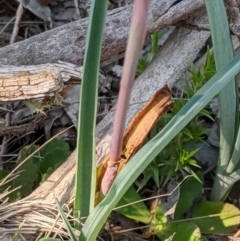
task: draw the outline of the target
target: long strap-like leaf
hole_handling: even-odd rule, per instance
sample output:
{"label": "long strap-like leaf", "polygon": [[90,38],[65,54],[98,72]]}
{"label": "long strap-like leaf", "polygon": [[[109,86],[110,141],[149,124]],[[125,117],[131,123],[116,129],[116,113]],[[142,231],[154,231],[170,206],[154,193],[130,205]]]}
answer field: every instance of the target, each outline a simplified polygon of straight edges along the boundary
{"label": "long strap-like leaf", "polygon": [[96,174],[95,145],[95,132],[96,120],[97,100],[98,82],[100,59],[104,25],[108,2],[107,0],[92,0],[88,31],[84,64],[83,76],[80,99],[77,146],[77,161],[76,184],[76,188],[74,206],[74,215],[76,219],[79,215],[83,217],[89,216],[88,215],[94,207]]}

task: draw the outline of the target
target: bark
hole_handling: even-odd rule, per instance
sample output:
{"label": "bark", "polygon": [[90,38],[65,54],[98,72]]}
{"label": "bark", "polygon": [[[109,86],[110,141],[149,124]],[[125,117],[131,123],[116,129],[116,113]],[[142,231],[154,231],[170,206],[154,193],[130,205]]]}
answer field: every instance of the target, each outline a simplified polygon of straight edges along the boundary
{"label": "bark", "polygon": [[[5,65],[32,65],[50,63],[55,63],[60,60],[64,62],[74,63],[72,64],[82,65],[83,61],[87,29],[88,19],[84,19],[61,26],[28,39],[0,49],[0,64]],[[147,34],[148,36],[160,29],[166,27],[186,18],[187,17],[200,10],[204,5],[204,0],[198,0],[193,1],[189,0],[184,0],[176,5],[172,6],[177,0],[152,0],[150,5],[148,21]],[[132,5],[121,8],[109,13],[106,20],[101,60],[102,61],[109,59],[113,56],[125,50],[129,29],[132,12]]]}
{"label": "bark", "polygon": [[[155,92],[166,84],[171,89],[179,78],[185,73],[189,66],[190,61],[194,60],[210,35],[210,32],[201,32],[180,28],[176,28],[167,41],[141,76],[138,77],[134,85],[127,118],[126,127],[142,106],[147,101],[153,96]],[[21,204],[28,204],[28,208],[24,208],[20,209],[19,203],[14,203],[8,208],[8,212],[5,214],[6,208],[0,208],[0,217],[4,217],[8,214],[8,221],[11,225],[12,230],[16,230],[21,222],[25,220],[20,232],[28,231],[29,225],[33,226],[36,233],[38,228],[43,231],[45,227],[38,219],[40,214],[46,216],[54,218],[53,212],[41,207],[43,201],[50,204],[54,204],[56,196],[61,204],[72,205],[74,193],[74,183],[76,155],[75,150],[62,166],[57,169],[49,178],[45,183],[44,183],[27,198],[21,201]],[[96,136],[98,141],[97,150],[97,158],[99,164],[109,150],[111,138],[112,128],[114,113],[109,113],[97,127]],[[205,11],[198,13],[199,18],[189,18],[188,21],[199,23],[206,23],[206,16]],[[44,225],[49,222],[49,225],[52,225],[52,219],[44,220]],[[0,237],[4,232],[4,225],[0,226]],[[35,240],[37,236],[25,238],[28,240]],[[34,217],[33,210],[41,213]],[[57,220],[55,230],[61,224]],[[62,232],[67,230],[61,228]],[[5,241],[10,239],[1,239]],[[36,207],[36,202],[39,205]],[[140,104],[135,104],[137,102]]]}
{"label": "bark", "polygon": [[[81,82],[83,72],[83,68],[72,64],[61,62],[57,62],[59,63],[51,64],[32,65],[24,66],[0,65],[0,101],[11,101],[33,99],[40,98],[48,96],[52,96],[58,92],[59,93],[63,91],[65,87],[69,86],[69,82],[73,81],[74,83]],[[102,74],[99,74],[99,83],[102,84],[106,81],[105,78]]]}
{"label": "bark", "polygon": [[82,77],[82,68],[71,64],[65,63],[57,63],[55,64],[46,64],[31,66],[10,66],[0,65],[0,101],[10,101],[23,100],[43,97],[48,96],[53,96],[57,92],[63,91],[65,84],[72,79],[76,81],[80,81]]}

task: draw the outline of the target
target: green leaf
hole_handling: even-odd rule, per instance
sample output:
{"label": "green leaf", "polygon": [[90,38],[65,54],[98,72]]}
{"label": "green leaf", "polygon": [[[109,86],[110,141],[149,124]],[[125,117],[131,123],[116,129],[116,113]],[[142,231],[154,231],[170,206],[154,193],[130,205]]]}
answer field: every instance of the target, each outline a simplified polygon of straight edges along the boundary
{"label": "green leaf", "polygon": [[142,57],[140,58],[139,58],[136,72],[136,76],[140,76],[143,71],[145,70],[149,63],[146,57]]}
{"label": "green leaf", "polygon": [[[121,199],[117,205],[116,207],[116,211],[127,217],[146,224],[149,223],[150,219],[150,213],[145,204],[143,203],[145,202],[139,202],[141,199],[140,195],[139,195],[133,187],[134,186],[131,186]],[[118,208],[119,207],[127,204],[132,204],[121,208]],[[138,203],[133,203],[136,202]]]}
{"label": "green leaf", "polygon": [[138,189],[137,192],[141,190],[147,183],[151,178],[152,176],[152,172],[148,170],[149,171],[144,171],[143,175],[144,175],[143,179],[141,181]]}
{"label": "green leaf", "polygon": [[204,236],[202,236],[201,241],[210,241]]}
{"label": "green leaf", "polygon": [[[42,174],[41,178],[40,185],[46,181],[50,175],[54,172],[55,168],[49,167],[45,173],[43,174]],[[56,167],[57,169],[57,166]]]}
{"label": "green leaf", "polygon": [[[231,159],[230,160],[228,167],[227,172],[230,173],[234,171],[239,168],[240,168],[240,161],[239,163],[240,157],[240,127],[239,125],[238,132],[234,148]],[[240,175],[239,177],[238,181],[240,179]]]}
{"label": "green leaf", "polygon": [[95,141],[95,132],[97,108],[98,80],[99,76],[100,58],[104,26],[108,3],[108,0],[91,0],[91,9],[90,13],[84,60],[84,66],[80,97],[78,125],[77,148],[76,181],[74,207],[74,217],[77,218],[80,211],[83,218],[86,217],[93,210],[95,197],[96,173],[96,164]]}
{"label": "green leaf", "polygon": [[[8,189],[9,186],[12,186],[12,181],[8,182],[4,184],[1,186],[0,187],[0,194],[4,192],[4,191]],[[1,182],[9,173],[9,171],[4,170],[0,170],[0,184]]]}
{"label": "green leaf", "polygon": [[69,222],[65,215],[65,214],[61,206],[60,207],[60,202],[59,204],[58,200],[56,200],[56,204],[61,217],[67,229],[69,235],[71,239],[71,241],[77,241],[77,237],[75,235]]}
{"label": "green leaf", "polygon": [[124,194],[136,179],[151,162],[182,129],[198,114],[201,109],[205,107],[214,96],[239,72],[240,66],[240,53],[239,53],[221,70],[198,91],[186,104],[178,113],[175,117],[172,118],[162,131],[146,144],[131,158],[131,161],[126,164],[115,180],[107,195],[102,202],[98,204],[90,214],[82,230],[85,239],[91,240],[95,240],[103,225],[112,210],[116,205]]}
{"label": "green leaf", "polygon": [[[45,179],[46,178],[64,162],[70,154],[69,145],[62,139],[54,139],[44,147],[40,150],[40,153],[43,158],[40,165],[40,170],[43,175],[45,174]],[[46,176],[46,173],[47,174],[49,175]]]}
{"label": "green leaf", "polygon": [[159,176],[159,169],[154,166],[151,166],[153,174],[153,179],[158,189],[159,187],[160,189]]}
{"label": "green leaf", "polygon": [[167,175],[164,182],[163,186],[165,186],[171,178],[172,177],[174,173],[174,169],[173,168],[169,168],[168,173],[167,171]]}
{"label": "green leaf", "polygon": [[198,197],[201,192],[203,184],[202,185],[203,180],[203,176],[202,172],[198,172],[196,173],[197,177],[202,181],[200,182],[194,177],[190,177],[185,180],[180,187],[180,195],[179,200],[176,207],[174,215],[174,220],[182,219],[183,218],[183,214],[193,205],[194,200]]}
{"label": "green leaf", "polygon": [[[237,129],[239,125],[239,116],[238,91],[237,93],[238,87],[237,83],[233,77],[231,81],[220,91],[219,96],[219,109],[221,118],[220,119],[220,152],[218,164],[217,169],[217,174],[227,174],[226,170],[229,169],[229,162],[232,155],[232,151],[234,147],[236,137]],[[205,0],[210,27],[215,59],[216,67],[217,71],[224,67],[233,57],[233,49],[230,31],[225,6],[223,0]],[[226,193],[229,189],[229,186],[225,191],[218,179],[219,178],[215,178],[214,183],[211,194],[211,200],[215,201],[222,200]],[[221,196],[219,192],[220,189],[222,189]]]}
{"label": "green leaf", "polygon": [[[197,204],[194,208],[192,212],[192,217],[195,218],[201,218],[199,219],[193,219],[192,222],[199,226],[200,230],[204,233],[219,234],[229,234],[237,230],[240,223],[240,212],[238,208],[237,208],[233,205],[227,203],[219,202],[202,201],[201,203]],[[212,217],[210,216],[213,215]],[[215,216],[218,215],[220,216]]]}
{"label": "green leaf", "polygon": [[[159,230],[159,225],[162,226],[167,224],[167,219],[164,213],[164,211],[162,207],[161,203],[158,203],[155,214],[154,215],[153,219],[151,223],[151,224],[155,225],[153,227],[154,233],[157,230]],[[156,225],[158,226],[155,226]]]}
{"label": "green leaf", "polygon": [[215,177],[216,181],[218,181],[221,188],[219,190],[219,196],[223,197],[224,200],[230,192],[230,189],[233,185],[235,183],[239,180],[240,176],[240,168],[229,175],[225,175],[217,174]]}
{"label": "green leaf", "polygon": [[195,224],[191,223],[184,222],[182,223],[174,223],[167,225],[166,225],[159,229],[161,230],[155,232],[156,236],[161,240],[165,240],[170,238],[171,237],[170,241],[202,241],[200,229]]}
{"label": "green leaf", "polygon": [[186,165],[183,169],[185,170],[194,177],[197,181],[201,183],[201,181],[198,177],[194,172],[194,171],[187,166]]}
{"label": "green leaf", "polygon": [[[12,182],[12,189],[21,186],[21,188],[17,190],[10,194],[10,200],[17,200],[22,198],[29,194],[30,192],[40,184],[40,182],[46,180],[50,175],[62,162],[66,160],[70,153],[68,144],[65,143],[64,140],[59,139],[55,139],[49,143],[28,160],[19,167],[20,174]],[[25,147],[20,151],[18,159],[18,163],[22,162],[34,152],[39,148],[35,145],[31,145],[26,147]],[[41,181],[40,172],[43,176]]]}
{"label": "green leaf", "polygon": [[151,36],[151,47],[152,47],[150,55],[151,61],[152,59],[156,54],[158,50],[158,42],[161,36],[158,35],[160,35],[159,32],[157,32],[152,35]]}
{"label": "green leaf", "polygon": [[[41,158],[40,153],[38,152],[21,166],[20,165],[19,171],[22,171],[19,176],[14,179],[13,182],[13,188],[15,188],[21,186],[21,188],[17,190],[10,194],[11,201],[12,200],[17,200],[22,198],[26,196],[33,190],[34,186],[38,186],[39,182],[39,170]],[[35,145],[25,146],[19,153],[18,162],[20,163],[23,161],[39,147]]]}
{"label": "green leaf", "polygon": [[211,116],[207,110],[203,109],[202,109],[200,113],[204,116],[208,118],[213,121],[215,121],[213,117]]}
{"label": "green leaf", "polygon": [[65,154],[65,153],[70,154],[70,152],[69,145],[62,139],[58,139],[56,138],[54,139],[42,148],[41,147],[40,153],[42,156],[46,156],[49,153],[53,153],[57,154],[57,156],[61,156],[56,152],[59,151],[60,151]]}
{"label": "green leaf", "polygon": [[0,170],[0,181],[6,177],[9,173],[9,171],[4,170]]}

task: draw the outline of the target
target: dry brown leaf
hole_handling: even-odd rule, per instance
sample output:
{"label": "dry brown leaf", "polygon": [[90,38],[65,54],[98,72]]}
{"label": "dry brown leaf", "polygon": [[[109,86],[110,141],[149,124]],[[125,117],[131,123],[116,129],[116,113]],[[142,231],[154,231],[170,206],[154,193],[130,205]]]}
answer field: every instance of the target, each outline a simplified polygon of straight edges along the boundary
{"label": "dry brown leaf", "polygon": [[[165,85],[164,87],[157,91],[154,95],[136,115],[131,122],[124,135],[122,153],[122,157],[119,163],[118,169],[118,173],[134,154],[139,150],[142,145],[144,140],[160,118],[172,107],[171,94],[169,88]],[[97,170],[97,182],[96,195],[96,199],[98,199],[98,195],[100,188],[100,184],[104,174],[106,170],[110,155],[109,156],[109,152]]]}

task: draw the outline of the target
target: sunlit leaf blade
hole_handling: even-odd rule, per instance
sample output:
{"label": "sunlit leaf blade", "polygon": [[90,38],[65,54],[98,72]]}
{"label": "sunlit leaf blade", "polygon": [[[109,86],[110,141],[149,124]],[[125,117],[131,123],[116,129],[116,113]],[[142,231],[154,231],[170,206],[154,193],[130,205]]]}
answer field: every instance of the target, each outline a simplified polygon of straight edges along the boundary
{"label": "sunlit leaf blade", "polygon": [[[154,232],[159,231],[159,228],[161,229],[164,225],[167,225],[168,221],[166,215],[165,217],[164,211],[162,207],[162,204],[159,202],[157,206],[156,210],[154,214],[153,220],[152,220],[151,224],[153,224],[153,230]],[[156,224],[157,226],[155,226]],[[158,227],[160,226],[162,227]]]}
{"label": "sunlit leaf blade", "polygon": [[240,169],[238,169],[229,175],[225,175],[217,174],[218,176],[218,178],[220,182],[221,187],[222,187],[219,191],[220,194],[218,195],[222,195],[224,198],[224,192],[225,194],[226,190],[229,190],[231,186],[239,180],[240,174]]}
{"label": "sunlit leaf blade", "polygon": [[92,0],[91,5],[91,10],[89,20],[89,24],[86,47],[84,62],[83,78],[82,82],[80,98],[78,130],[77,147],[77,161],[76,184],[76,190],[74,204],[74,215],[77,219],[79,212],[83,218],[87,216],[94,207],[95,193],[96,171],[95,148],[95,129],[96,123],[97,101],[98,82],[100,59],[104,25],[108,2],[107,0]]}
{"label": "sunlit leaf blade", "polygon": [[165,226],[155,233],[158,238],[159,236],[160,240],[165,240],[170,237],[172,237],[171,241],[184,241],[182,240],[191,241],[201,241],[201,233],[199,228],[195,224],[191,223],[183,222],[185,223],[173,223]]}
{"label": "sunlit leaf blade", "polygon": [[109,215],[120,199],[136,179],[151,162],[166,146],[184,126],[186,126],[197,113],[210,102],[211,99],[218,94],[221,89],[239,72],[240,66],[240,54],[239,54],[232,60],[199,90],[157,136],[156,136],[141,148],[137,154],[132,158],[118,175],[105,199],[93,210],[86,221],[85,225],[82,230],[84,237],[89,240],[95,240],[103,225]]}
{"label": "sunlit leaf blade", "polygon": [[[199,226],[200,230],[204,233],[219,234],[229,234],[237,230],[238,227],[240,223],[240,212],[238,208],[231,204],[220,202],[214,202],[206,201],[204,200],[195,206],[192,212],[192,216],[193,218],[192,222]],[[200,218],[198,219],[195,218]]]}
{"label": "sunlit leaf blade", "polygon": [[[146,224],[149,223],[150,219],[150,213],[143,201],[141,203],[141,197],[132,186],[131,186],[121,199],[116,208],[116,211],[127,217],[137,221],[139,221]],[[117,207],[123,206],[125,207],[119,208]]]}
{"label": "sunlit leaf blade", "polygon": [[[238,97],[235,79],[233,78],[221,91],[219,94],[220,127],[220,153],[219,160],[217,168],[217,173],[222,174],[226,172],[227,168],[229,173],[235,168],[231,163],[228,167],[230,158],[231,158],[237,131],[236,127],[239,125],[238,120]],[[223,0],[206,0],[205,3],[206,4],[212,39],[215,59],[216,69],[218,71],[228,63],[233,57],[233,50],[230,32],[225,8]],[[211,195],[211,199],[216,201],[222,199],[223,197],[219,195],[219,189],[221,189],[220,182],[216,177],[213,187]]]}
{"label": "sunlit leaf blade", "polygon": [[[232,167],[231,171],[235,170],[234,171],[240,167],[240,162],[239,164],[240,156],[240,125],[239,127],[237,137],[234,148],[232,156],[229,163],[230,163],[230,166],[232,163],[233,169]],[[240,175],[239,178],[240,180]]]}

